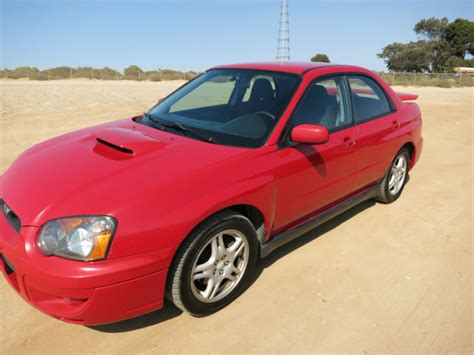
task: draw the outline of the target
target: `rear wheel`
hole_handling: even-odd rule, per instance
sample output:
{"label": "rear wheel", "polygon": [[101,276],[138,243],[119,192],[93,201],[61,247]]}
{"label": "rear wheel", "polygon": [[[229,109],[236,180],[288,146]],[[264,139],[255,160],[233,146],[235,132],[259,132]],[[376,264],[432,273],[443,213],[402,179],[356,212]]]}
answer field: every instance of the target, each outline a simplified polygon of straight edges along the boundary
{"label": "rear wheel", "polygon": [[240,214],[229,211],[224,211],[210,218],[197,227],[188,237],[180,248],[171,267],[168,282],[168,294],[170,299],[178,308],[197,316],[202,316],[210,314],[224,307],[236,298],[247,286],[255,269],[258,256],[258,245],[255,230],[250,220]]}
{"label": "rear wheel", "polygon": [[383,180],[380,185],[379,191],[376,200],[383,203],[390,203],[395,201],[401,194],[405,185],[407,179],[408,173],[408,169],[410,160],[410,156],[408,151],[406,148],[402,148],[397,154]]}

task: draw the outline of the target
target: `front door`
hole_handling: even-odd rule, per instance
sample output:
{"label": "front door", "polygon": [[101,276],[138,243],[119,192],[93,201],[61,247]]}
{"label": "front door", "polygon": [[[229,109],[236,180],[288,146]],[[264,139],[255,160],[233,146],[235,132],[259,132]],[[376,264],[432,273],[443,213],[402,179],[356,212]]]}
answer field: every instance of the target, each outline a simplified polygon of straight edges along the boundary
{"label": "front door", "polygon": [[310,85],[294,112],[291,119],[291,128],[301,124],[314,124],[326,126],[330,133],[328,142],[316,145],[290,144],[280,150],[277,155],[279,162],[279,168],[277,186],[277,197],[278,201],[273,231],[277,233],[334,203],[351,193],[354,188],[353,176],[356,169],[356,156],[358,148],[358,132],[352,121],[350,103],[348,99],[348,89],[344,76],[336,76],[317,80]]}

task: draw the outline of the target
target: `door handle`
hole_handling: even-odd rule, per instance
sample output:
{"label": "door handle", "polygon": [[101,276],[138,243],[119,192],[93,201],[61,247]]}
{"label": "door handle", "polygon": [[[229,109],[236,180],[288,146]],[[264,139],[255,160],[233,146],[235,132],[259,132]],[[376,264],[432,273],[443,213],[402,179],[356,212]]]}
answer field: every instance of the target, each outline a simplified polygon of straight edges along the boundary
{"label": "door handle", "polygon": [[345,137],[343,140],[343,148],[349,148],[353,147],[356,143],[356,141],[350,137]]}
{"label": "door handle", "polygon": [[395,129],[399,129],[401,125],[397,120],[394,120],[392,123],[392,128]]}

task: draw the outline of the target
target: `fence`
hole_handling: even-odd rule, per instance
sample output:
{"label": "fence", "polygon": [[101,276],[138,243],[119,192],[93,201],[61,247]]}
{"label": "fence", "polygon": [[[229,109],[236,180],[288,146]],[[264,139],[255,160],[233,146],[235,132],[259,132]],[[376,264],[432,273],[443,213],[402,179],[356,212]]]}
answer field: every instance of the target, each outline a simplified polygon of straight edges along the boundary
{"label": "fence", "polygon": [[0,70],[0,78],[17,79],[27,78],[33,80],[54,80],[75,79],[79,78],[103,80],[148,80],[152,81],[173,80],[189,80],[195,77],[197,73],[193,71],[184,72],[171,69],[159,69],[148,71],[144,71],[136,66],[126,68],[123,72],[113,69],[107,67],[100,69],[89,67],[81,67],[77,68],[65,67],[59,67],[47,69],[41,71],[34,67],[20,67],[12,70],[8,69],[4,69]]}
{"label": "fence", "polygon": [[474,86],[474,76],[469,74],[447,73],[406,73],[390,72],[386,73],[382,72],[377,72],[389,85],[412,86],[432,86],[448,88],[451,87]]}

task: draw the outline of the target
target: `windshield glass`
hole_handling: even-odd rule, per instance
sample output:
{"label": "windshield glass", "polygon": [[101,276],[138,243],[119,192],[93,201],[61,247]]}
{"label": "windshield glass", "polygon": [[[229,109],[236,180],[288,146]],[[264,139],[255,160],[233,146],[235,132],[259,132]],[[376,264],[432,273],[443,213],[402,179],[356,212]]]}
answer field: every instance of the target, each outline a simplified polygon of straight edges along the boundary
{"label": "windshield glass", "polygon": [[176,91],[150,110],[140,121],[141,123],[188,137],[218,144],[253,148],[263,145],[280,117],[299,84],[300,78],[296,75],[264,71],[229,69],[217,69],[206,72]]}

